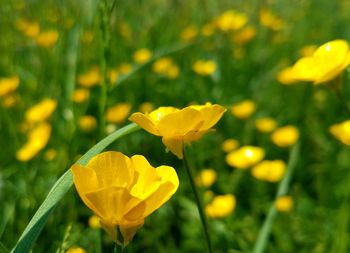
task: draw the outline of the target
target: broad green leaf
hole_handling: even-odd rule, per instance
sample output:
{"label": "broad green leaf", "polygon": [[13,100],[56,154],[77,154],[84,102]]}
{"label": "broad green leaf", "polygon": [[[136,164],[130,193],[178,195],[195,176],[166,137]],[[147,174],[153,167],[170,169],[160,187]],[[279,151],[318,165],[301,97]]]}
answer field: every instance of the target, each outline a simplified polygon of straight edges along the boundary
{"label": "broad green leaf", "polygon": [[[73,183],[72,179],[72,175],[69,169],[59,178],[51,189],[46,198],[32,218],[15,246],[10,253],[26,253],[30,251],[43,228],[46,223],[49,216],[52,212],[60,200],[61,200],[71,187]],[[98,154],[102,151],[109,145],[116,140],[130,133],[140,129],[136,124],[132,123],[116,131],[102,140],[94,146],[76,162],[82,165],[86,165],[90,159],[94,156]]]}

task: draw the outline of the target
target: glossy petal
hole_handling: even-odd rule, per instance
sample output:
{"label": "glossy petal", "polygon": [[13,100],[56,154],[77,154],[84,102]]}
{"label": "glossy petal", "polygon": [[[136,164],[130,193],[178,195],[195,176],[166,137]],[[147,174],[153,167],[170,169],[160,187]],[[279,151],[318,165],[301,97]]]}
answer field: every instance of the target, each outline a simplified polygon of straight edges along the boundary
{"label": "glossy petal", "polygon": [[207,130],[214,126],[220,119],[225,112],[226,110],[225,108],[219,105],[215,104],[215,105],[203,107],[200,111],[201,115],[202,113],[202,118],[205,120],[203,125],[201,126],[200,130]]}
{"label": "glossy petal", "polygon": [[149,116],[138,112],[137,113],[133,113],[129,118],[129,120],[135,123],[150,133],[158,136],[160,135],[159,132],[154,124],[154,123]]}
{"label": "glossy petal", "polygon": [[176,138],[169,138],[163,137],[162,140],[163,143],[167,148],[168,149],[180,159],[184,158],[183,157],[183,140]]}
{"label": "glossy petal", "polygon": [[90,168],[94,170],[99,183],[100,188],[109,186],[128,187],[132,182],[134,176],[133,171],[130,167],[131,166],[131,162],[129,158],[121,153],[119,152],[109,151],[100,154],[96,156],[90,160],[86,167]]}
{"label": "glossy petal", "polygon": [[161,136],[168,137],[181,136],[191,131],[195,131],[200,129],[204,122],[204,120],[200,112],[194,109],[188,107],[170,114],[166,115],[162,118],[157,126]]}

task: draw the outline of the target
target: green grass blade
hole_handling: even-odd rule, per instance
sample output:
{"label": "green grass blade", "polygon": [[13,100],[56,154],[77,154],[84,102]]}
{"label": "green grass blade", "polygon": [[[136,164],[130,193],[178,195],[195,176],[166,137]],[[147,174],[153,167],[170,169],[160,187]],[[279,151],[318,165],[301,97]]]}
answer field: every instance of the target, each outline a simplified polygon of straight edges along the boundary
{"label": "green grass blade", "polygon": [[9,251],[0,241],[0,253],[9,253]]}
{"label": "green grass blade", "polygon": [[[277,214],[277,210],[275,207],[275,200],[270,208],[268,213],[262,226],[259,232],[253,251],[253,253],[261,253],[265,252],[266,247],[272,226],[275,218]],[[276,201],[280,197],[287,194],[288,192],[293,173],[299,158],[300,152],[300,143],[297,143],[291,150],[288,164],[287,171],[282,181],[280,182],[276,196]]]}
{"label": "green grass blade", "polygon": [[[71,187],[73,183],[72,178],[71,170],[67,170],[56,182],[48,194],[46,198],[32,218],[17,243],[14,247],[11,252],[16,253],[26,253],[30,251],[43,228],[46,223],[49,216],[54,209],[57,204],[61,200]],[[78,160],[77,164],[86,165],[91,158],[105,149],[109,145],[114,141],[121,137],[126,135],[139,129],[138,125],[132,123],[116,131],[102,140],[94,146]]]}

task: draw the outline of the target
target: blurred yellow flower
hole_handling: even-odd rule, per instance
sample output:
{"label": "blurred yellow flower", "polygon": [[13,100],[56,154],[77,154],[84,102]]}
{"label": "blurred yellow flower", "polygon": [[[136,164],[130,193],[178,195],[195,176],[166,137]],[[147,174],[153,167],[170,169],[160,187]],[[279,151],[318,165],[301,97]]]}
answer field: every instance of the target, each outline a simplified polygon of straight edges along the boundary
{"label": "blurred yellow flower", "polygon": [[82,33],[81,41],[86,44],[88,44],[92,42],[94,38],[95,35],[94,34],[92,31],[84,31],[83,35]]}
{"label": "blurred yellow flower", "polygon": [[51,127],[48,123],[44,122],[45,123],[41,123],[28,133],[28,140],[16,153],[16,158],[20,161],[25,162],[30,160],[36,156],[47,144],[50,138],[51,134]]}
{"label": "blurred yellow flower", "polygon": [[350,61],[350,54],[348,42],[344,40],[335,40],[326,43],[317,48],[313,55],[308,57],[304,57],[300,59],[294,64],[292,69],[295,79],[301,81],[311,81],[315,84],[325,83],[330,81],[334,79],[341,74],[344,69],[349,65]]}
{"label": "blurred yellow flower", "polygon": [[227,195],[219,195],[215,197],[214,198],[212,202],[206,206],[205,211],[208,216],[212,218],[221,218],[229,216],[234,210],[236,205],[236,199],[234,195],[230,194],[225,194]]}
{"label": "blurred yellow flower", "polygon": [[209,169],[205,169],[201,170],[196,179],[196,181],[197,185],[206,187],[210,187],[216,180],[217,178],[217,174],[215,170],[208,168]]}
{"label": "blurred yellow flower", "polygon": [[13,92],[17,89],[20,82],[20,80],[18,76],[11,76],[13,77],[1,78],[0,79],[0,97],[6,96],[7,95]]}
{"label": "blurred yellow flower", "polygon": [[219,16],[215,21],[216,26],[222,31],[226,32],[232,30],[237,30],[241,28],[247,23],[248,19],[246,14],[245,13],[241,13],[234,10],[228,10]]}
{"label": "blurred yellow flower", "polygon": [[201,30],[201,34],[204,36],[208,37],[214,34],[215,30],[215,24],[212,23],[208,23],[204,25]]}
{"label": "blurred yellow flower", "polygon": [[152,134],[162,137],[163,144],[174,154],[181,159],[183,158],[183,147],[184,143],[188,143],[200,139],[205,134],[219,121],[226,109],[219,105],[208,103],[204,105],[193,105],[182,109],[178,109],[173,107],[160,107],[150,113],[143,114],[138,112],[131,115],[129,119],[137,124]]}
{"label": "blurred yellow flower", "polygon": [[252,168],[251,172],[254,177],[260,180],[271,182],[276,182],[280,181],[283,177],[285,173],[286,169],[286,164],[284,161],[280,160],[268,161],[270,160],[264,160]]}
{"label": "blurred yellow flower", "polygon": [[307,57],[312,56],[317,49],[317,46],[315,45],[309,45],[302,47],[300,50],[300,55],[303,57]]}
{"label": "blurred yellow flower", "polygon": [[97,125],[97,121],[95,117],[90,115],[84,115],[79,118],[79,129],[80,129],[84,132],[88,133],[94,131],[96,129]]}
{"label": "blurred yellow flower", "polygon": [[299,130],[294,126],[289,125],[287,126],[281,127],[276,129],[272,134],[271,136],[272,142],[276,145],[280,147],[286,147],[291,146],[297,142],[299,138]]}
{"label": "blurred yellow flower", "polygon": [[97,67],[93,67],[88,71],[78,76],[78,84],[86,88],[90,88],[92,87],[100,84],[101,80],[100,72],[98,68]]}
{"label": "blurred yellow flower", "polygon": [[129,115],[132,107],[130,103],[120,103],[108,108],[106,114],[106,121],[110,123],[117,124],[119,124],[123,122]]}
{"label": "blurred yellow flower", "polygon": [[248,99],[233,105],[231,109],[232,114],[238,118],[241,119],[246,119],[250,117],[255,111],[256,109],[256,104],[253,102],[255,101],[249,100]]}
{"label": "blurred yellow flower", "polygon": [[338,140],[344,144],[350,146],[350,120],[346,120],[346,121],[337,124],[333,124],[329,129],[330,133]]}
{"label": "blurred yellow flower", "polygon": [[57,41],[59,37],[59,35],[57,31],[55,30],[47,30],[49,31],[40,32],[40,34],[34,39],[36,39],[36,43],[40,46],[48,48],[53,46]]}
{"label": "blurred yellow flower", "polygon": [[246,169],[256,164],[261,161],[264,157],[265,156],[265,152],[263,148],[252,146],[244,146],[236,150],[231,152],[227,154],[226,159],[227,164],[238,169]]}
{"label": "blurred yellow flower", "polygon": [[86,252],[83,248],[77,247],[71,247],[73,248],[69,248],[66,252],[67,253],[86,253]]}
{"label": "blurred yellow flower", "polygon": [[179,74],[179,67],[173,62],[171,58],[167,57],[162,57],[164,58],[160,58],[152,64],[152,69],[155,73],[163,75],[171,79],[175,79]]}
{"label": "blurred yellow flower", "polygon": [[108,71],[108,75],[110,82],[110,83],[112,86],[116,85],[116,83],[119,77],[119,73],[118,70],[114,69],[112,69]]}
{"label": "blurred yellow flower", "polygon": [[15,106],[20,99],[20,97],[16,94],[9,94],[2,98],[2,103],[5,108],[11,108]]}
{"label": "blurred yellow flower", "polygon": [[132,65],[128,63],[123,63],[119,65],[117,69],[119,73],[124,74],[129,74],[127,73],[131,72],[132,68]]}
{"label": "blurred yellow flower", "polygon": [[198,31],[197,27],[191,25],[191,26],[186,27],[183,31],[182,31],[180,36],[182,41],[186,42],[190,42],[194,40],[197,36],[198,35]]}
{"label": "blurred yellow flower", "polygon": [[267,9],[262,9],[259,14],[260,21],[262,25],[275,31],[277,31],[283,29],[285,25],[284,21],[276,16],[276,15],[269,10]]}
{"label": "blurred yellow flower", "polygon": [[54,160],[55,159],[57,155],[57,151],[54,149],[50,149],[46,151],[44,155],[45,159],[45,160],[50,161]]}
{"label": "blurred yellow flower", "polygon": [[28,123],[33,123],[42,122],[46,120],[52,115],[55,110],[57,106],[57,101],[53,99],[45,98],[40,102],[31,107],[27,110],[25,114],[25,118]]}
{"label": "blurred yellow flower", "polygon": [[27,36],[27,37],[34,38],[40,33],[40,26],[38,22],[34,21],[29,21],[22,19],[18,20],[17,19],[16,26],[19,30],[23,32],[23,34]]}
{"label": "blurred yellow flower", "polygon": [[179,183],[177,175],[174,169],[168,166],[152,167],[144,157],[140,155],[135,155],[130,158],[118,152],[109,151],[99,154],[90,160],[86,166],[82,166],[78,164],[74,164],[71,169],[75,186],[82,200],[100,219],[101,225],[113,239],[117,243],[125,246],[129,243],[137,231],[144,223],[144,219],[165,203],[177,190]]}
{"label": "blurred yellow flower", "polygon": [[217,67],[216,63],[214,61],[210,60],[199,60],[195,62],[192,67],[194,72],[198,73],[197,74],[205,76],[212,75],[215,71]]}
{"label": "blurred yellow flower", "polygon": [[287,212],[291,210],[292,210],[294,203],[293,198],[290,196],[281,196],[276,200],[275,207],[278,211],[283,212]]}
{"label": "blurred yellow flower", "polygon": [[241,45],[245,44],[249,42],[255,37],[257,32],[255,28],[251,26],[248,26],[243,29],[235,34],[233,38],[234,43]]}
{"label": "blurred yellow flower", "polygon": [[146,48],[142,48],[138,50],[133,54],[133,58],[136,63],[141,64],[142,64],[150,60],[152,56],[152,52],[148,49]]}
{"label": "blurred yellow flower", "polygon": [[288,85],[293,84],[299,81],[295,78],[295,75],[293,71],[293,67],[287,67],[283,69],[277,74],[277,79],[281,84]]}
{"label": "blurred yellow flower", "polygon": [[139,107],[139,111],[145,114],[145,113],[149,113],[154,109],[154,105],[150,102],[146,102],[142,103]]}
{"label": "blurred yellow flower", "polygon": [[260,132],[265,133],[269,133],[273,131],[276,128],[277,124],[276,120],[272,118],[268,117],[264,118],[261,118],[256,120],[255,122],[255,126]]}
{"label": "blurred yellow flower", "polygon": [[101,227],[100,220],[100,219],[97,215],[94,215],[90,216],[88,221],[89,227],[93,229],[97,229]]}
{"label": "blurred yellow flower", "polygon": [[90,91],[87,89],[83,88],[80,88],[76,89],[73,93],[73,101],[76,103],[83,103],[87,101],[90,95]]}
{"label": "blurred yellow flower", "polygon": [[228,139],[227,139],[222,143],[221,147],[223,151],[227,153],[232,151],[236,149],[239,145],[239,142],[237,140],[230,138]]}

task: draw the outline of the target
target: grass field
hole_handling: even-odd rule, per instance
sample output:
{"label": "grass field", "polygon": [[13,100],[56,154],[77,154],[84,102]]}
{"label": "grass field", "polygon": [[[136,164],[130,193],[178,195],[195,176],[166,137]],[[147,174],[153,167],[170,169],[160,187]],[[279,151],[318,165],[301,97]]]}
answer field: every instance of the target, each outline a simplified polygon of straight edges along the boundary
{"label": "grass field", "polygon": [[[0,252],[51,252],[64,253],[138,252],[293,253],[350,253],[350,131],[349,78],[350,0],[301,0],[297,1],[257,0],[218,1],[212,0],[168,0],[130,1],[106,0],[48,1],[0,0],[0,194]],[[96,180],[84,174],[80,177],[76,168],[92,166],[90,161],[105,151],[116,151],[128,156],[143,155],[154,168],[165,165],[175,168],[176,174],[171,174],[172,189],[158,186],[164,179],[153,170],[148,167],[143,180],[135,157],[135,180],[141,180],[142,194],[129,189],[136,181],[124,181],[120,175],[132,169],[118,163],[115,179],[102,164],[109,164],[108,159],[99,164],[106,181],[111,180],[114,191],[122,189],[132,200],[128,202],[109,191],[93,209],[84,204],[93,200],[82,200],[79,183],[90,189]],[[104,217],[103,212],[117,215],[133,201],[142,201],[133,213],[141,216],[132,224],[130,214],[114,222]],[[118,233],[114,241],[129,243],[126,247],[115,244],[108,232],[108,222],[112,223],[112,233]],[[156,184],[159,197],[152,203],[146,196]],[[153,111],[166,106],[186,109],[174,112]],[[132,240],[127,239],[124,225],[136,233]],[[194,190],[198,193],[202,209],[195,197]],[[145,215],[147,208],[153,208],[154,213]],[[161,205],[153,204],[163,198]],[[208,240],[212,245],[212,250],[208,249]],[[106,208],[100,212],[95,209]]]}

